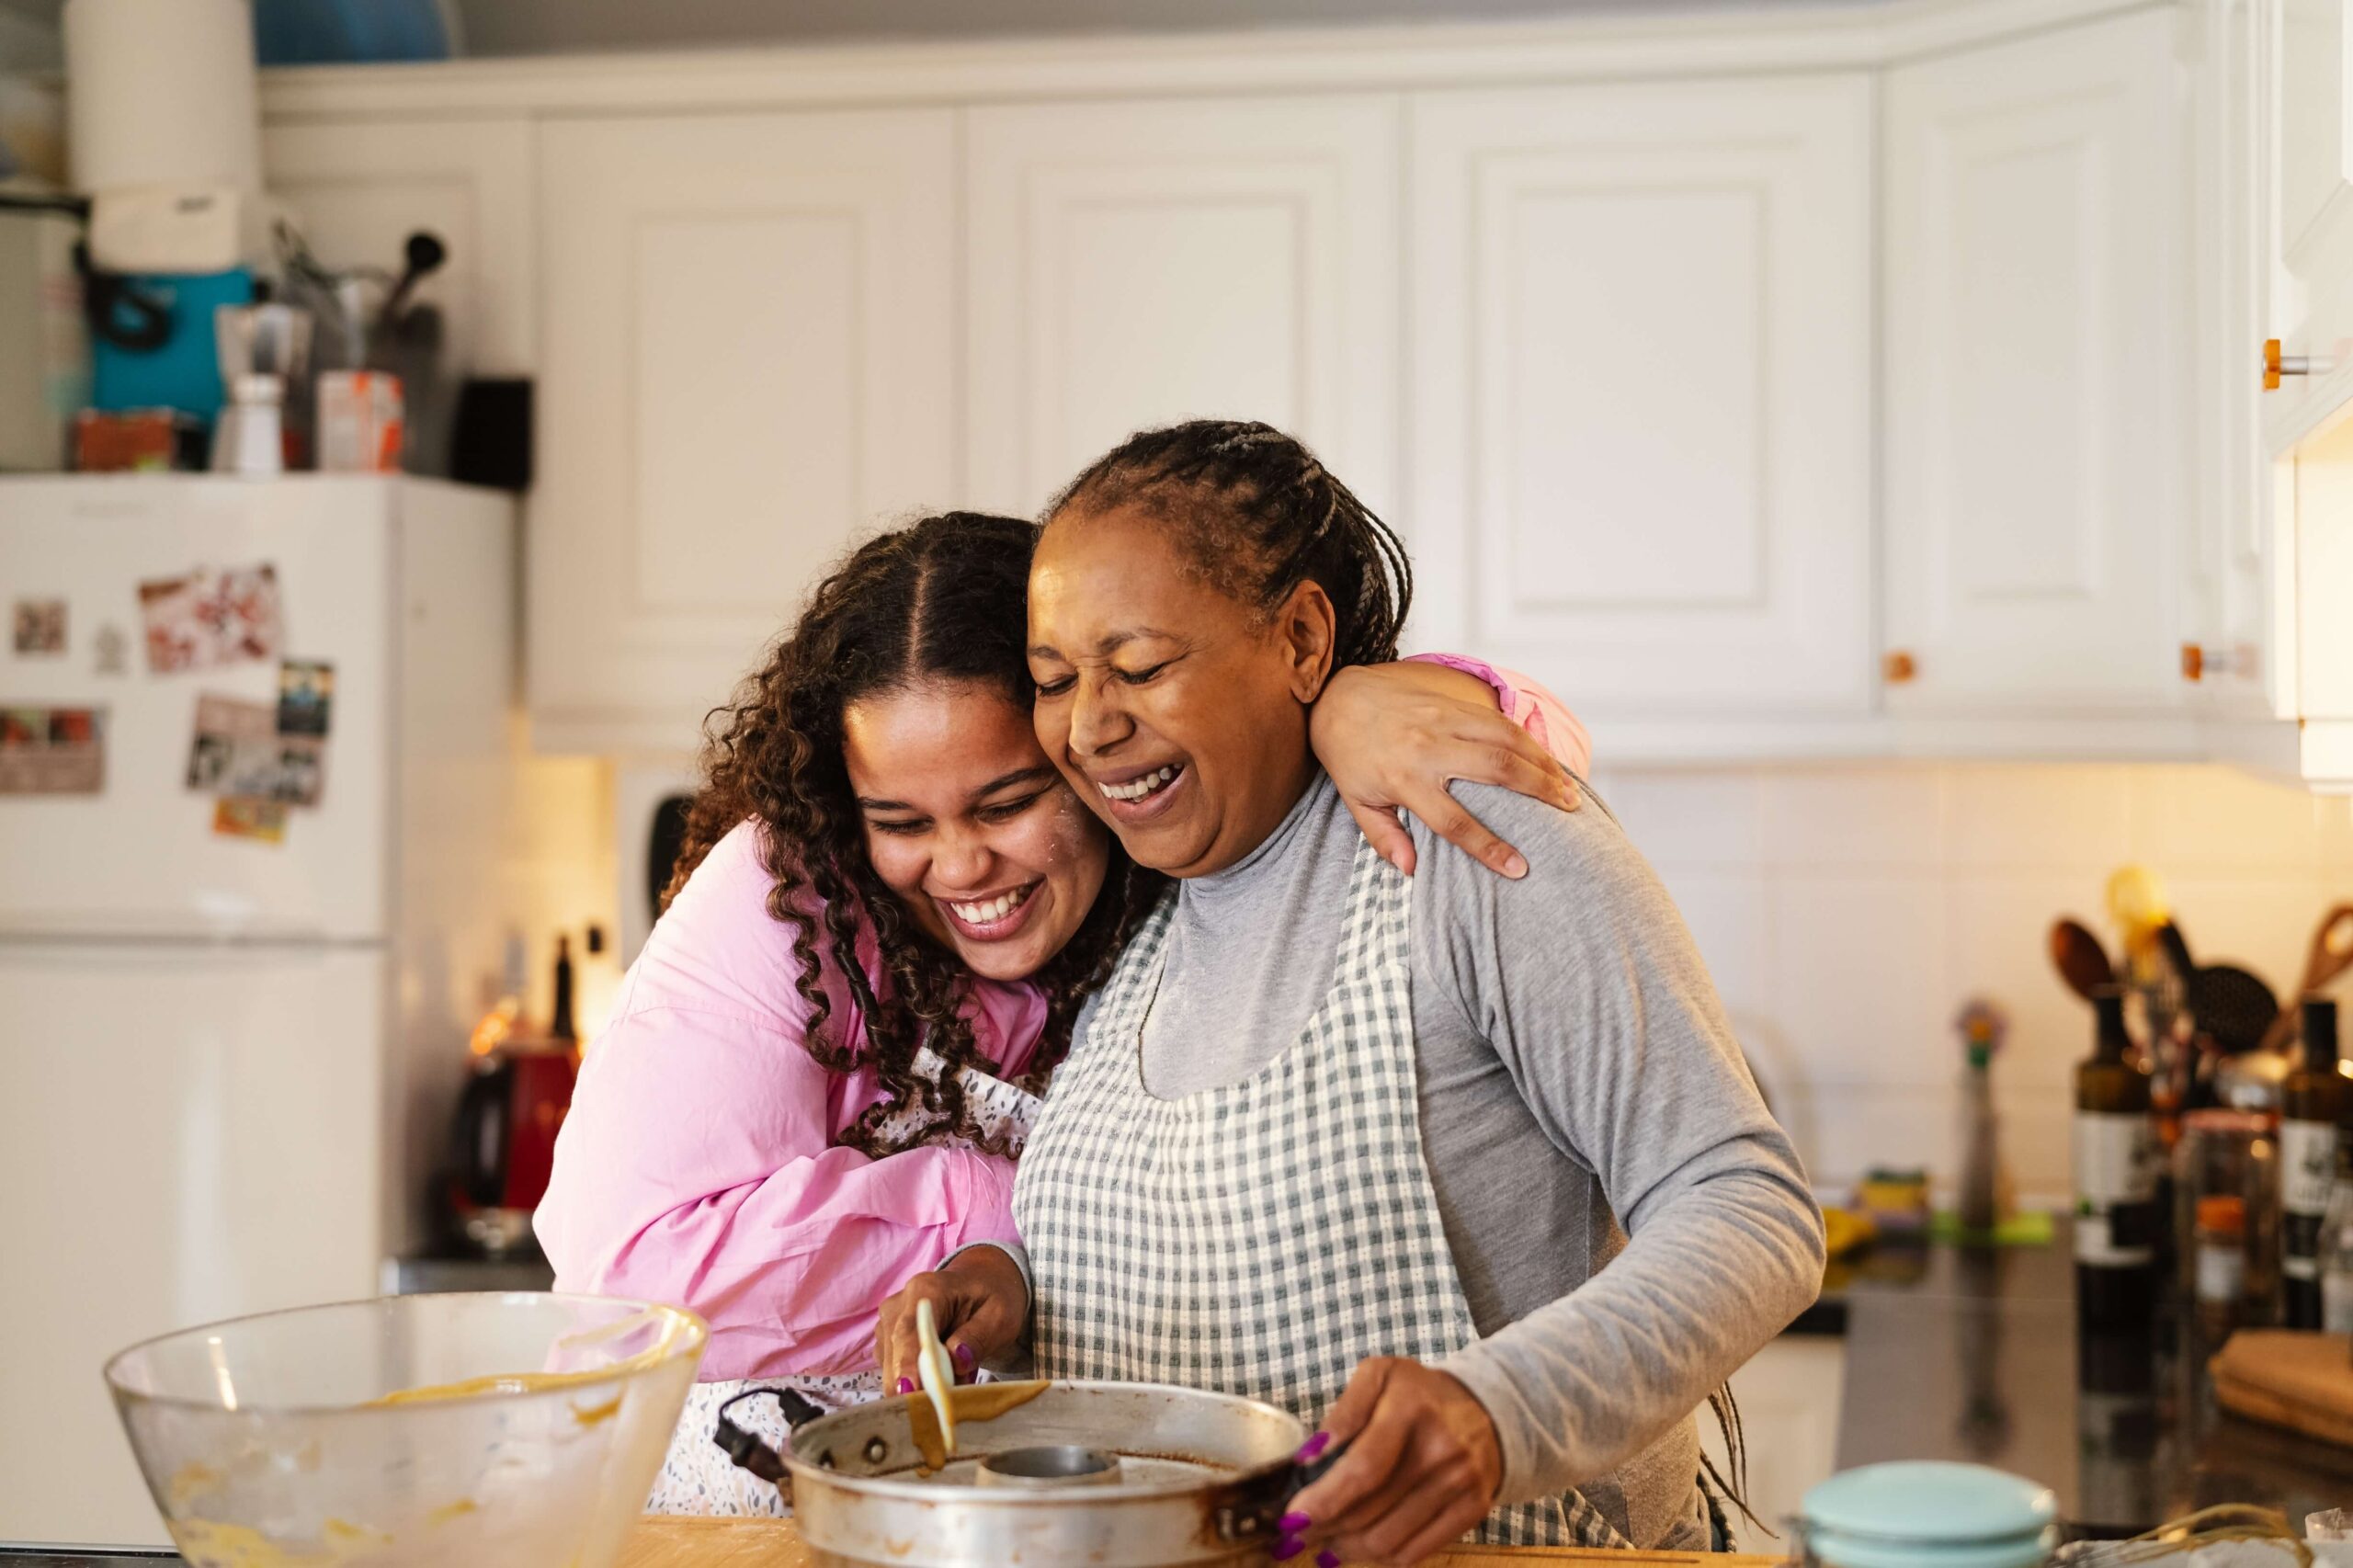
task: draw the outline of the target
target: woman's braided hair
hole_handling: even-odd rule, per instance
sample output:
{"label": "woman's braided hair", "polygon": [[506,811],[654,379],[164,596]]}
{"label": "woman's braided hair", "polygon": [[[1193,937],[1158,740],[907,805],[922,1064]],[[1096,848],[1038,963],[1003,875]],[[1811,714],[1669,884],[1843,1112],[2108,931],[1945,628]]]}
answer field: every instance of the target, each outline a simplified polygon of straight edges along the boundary
{"label": "woman's braided hair", "polygon": [[[774,879],[767,912],[791,930],[800,994],[811,1008],[804,1049],[827,1071],[847,1074],[870,1066],[879,1074],[885,1096],[835,1139],[874,1158],[956,1137],[1002,1153],[975,1126],[955,1072],[969,1065],[989,1071],[961,1009],[972,978],[956,958],[921,929],[904,903],[873,871],[844,757],[844,711],[862,698],[930,680],[980,682],[1028,711],[1034,698],[1025,653],[1027,575],[1038,528],[1019,519],[952,512],[926,518],[861,545],[816,587],[797,622],[735,696],[706,722],[705,781],[688,811],[684,847],[663,899],[665,909],[716,844],[747,819],[760,824],[762,861]],[[1047,1025],[1022,1083],[1040,1090],[1066,1052],[1079,1004],[1105,981],[1127,936],[1165,883],[1133,865],[1113,840],[1103,889],[1073,939],[1033,978],[1047,996]],[[847,990],[863,1020],[862,1037],[835,1021],[827,980]],[[857,955],[861,926],[872,929],[881,984],[873,984]],[[913,1057],[926,1043],[947,1064],[936,1081],[913,1071]],[[903,1108],[920,1105],[913,1127],[883,1131]]]}
{"label": "woman's braided hair", "polygon": [[1410,561],[1400,539],[1298,439],[1260,422],[1197,420],[1138,433],[1081,473],[1051,504],[1047,518],[1096,517],[1116,509],[1139,511],[1169,528],[1194,568],[1212,586],[1269,616],[1302,582],[1313,581],[1330,597],[1336,617],[1334,668],[1394,660],[1414,590]]}

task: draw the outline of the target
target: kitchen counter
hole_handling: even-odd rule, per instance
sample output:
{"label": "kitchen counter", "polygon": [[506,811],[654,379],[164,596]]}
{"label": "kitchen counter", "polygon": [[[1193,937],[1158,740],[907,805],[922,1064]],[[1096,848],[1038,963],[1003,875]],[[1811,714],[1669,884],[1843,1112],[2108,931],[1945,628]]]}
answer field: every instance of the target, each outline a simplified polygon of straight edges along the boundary
{"label": "kitchen counter", "polygon": [[2203,1369],[2214,1347],[2177,1324],[2143,1341],[2078,1336],[2069,1238],[2063,1224],[2052,1246],[1978,1251],[1943,1245],[1905,1252],[1881,1247],[1824,1293],[1842,1316],[1847,1363],[1836,1452],[1837,1469],[1894,1459],[1947,1459],[1990,1464],[2040,1482],[2057,1492],[2064,1518],[2084,1534],[2126,1536],[2216,1503],[2246,1503],[2281,1509],[2293,1521],[2316,1509],[2353,1505],[2353,1453],[2232,1416],[2215,1407]]}
{"label": "kitchen counter", "polygon": [[[812,1560],[790,1520],[648,1518],[622,1559],[620,1568],[808,1568]],[[1583,1563],[1594,1568],[1773,1568],[1780,1560],[1772,1557],[1597,1551],[1586,1550],[1465,1548],[1443,1551],[1428,1561],[1436,1568],[1510,1568],[1535,1563]]]}

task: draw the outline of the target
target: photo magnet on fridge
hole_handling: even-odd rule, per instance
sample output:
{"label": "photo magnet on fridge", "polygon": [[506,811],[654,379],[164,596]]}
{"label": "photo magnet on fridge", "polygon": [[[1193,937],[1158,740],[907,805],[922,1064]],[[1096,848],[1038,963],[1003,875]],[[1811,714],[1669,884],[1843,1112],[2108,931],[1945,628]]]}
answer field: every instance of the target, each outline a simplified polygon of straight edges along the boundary
{"label": "photo magnet on fridge", "polygon": [[200,569],[177,577],[141,582],[139,592],[151,673],[165,674],[277,657],[282,639],[282,613],[275,566],[264,563],[229,570]]}
{"label": "photo magnet on fridge", "polygon": [[280,663],[278,726],[279,734],[324,737],[329,733],[335,677],[333,665],[324,662],[287,660]]}
{"label": "photo magnet on fridge", "polygon": [[15,601],[13,619],[13,649],[17,655],[51,655],[64,653],[67,644],[67,602],[61,598],[27,598]]}
{"label": "photo magnet on fridge", "polygon": [[216,802],[212,829],[217,835],[244,838],[269,844],[281,844],[285,839],[288,811],[286,804],[273,801],[239,797],[223,797]]}
{"label": "photo magnet on fridge", "polygon": [[105,710],[93,708],[0,707],[0,796],[89,795],[103,793],[105,781]]}
{"label": "photo magnet on fridge", "polygon": [[129,672],[129,637],[119,627],[109,624],[100,628],[93,640],[95,658],[94,673],[104,676],[122,676]]}
{"label": "photo magnet on fridge", "polygon": [[282,806],[316,807],[323,792],[325,745],[318,737],[278,733],[277,710],[272,704],[250,702],[207,694],[199,697],[185,784],[192,791],[271,802]]}

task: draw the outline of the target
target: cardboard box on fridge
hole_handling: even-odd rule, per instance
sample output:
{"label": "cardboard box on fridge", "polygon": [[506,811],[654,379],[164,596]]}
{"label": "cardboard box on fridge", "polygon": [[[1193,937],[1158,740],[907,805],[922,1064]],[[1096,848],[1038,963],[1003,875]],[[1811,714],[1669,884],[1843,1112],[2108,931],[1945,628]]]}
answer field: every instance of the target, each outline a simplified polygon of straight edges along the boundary
{"label": "cardboard box on fridge", "polygon": [[316,449],[321,472],[393,472],[400,470],[404,431],[403,387],[399,378],[381,371],[345,370],[322,373],[317,382]]}

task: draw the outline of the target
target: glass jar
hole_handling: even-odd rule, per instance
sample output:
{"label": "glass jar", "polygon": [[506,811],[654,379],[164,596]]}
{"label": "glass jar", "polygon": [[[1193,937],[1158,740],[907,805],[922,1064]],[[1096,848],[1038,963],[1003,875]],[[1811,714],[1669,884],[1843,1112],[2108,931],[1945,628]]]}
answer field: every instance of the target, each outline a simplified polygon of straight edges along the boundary
{"label": "glass jar", "polygon": [[2266,1325],[2275,1321],[2279,1286],[2280,1221],[2277,1141],[2271,1119],[2257,1113],[2202,1109],[2184,1116],[2182,1138],[2175,1152],[2176,1233],[2179,1261],[2179,1290],[2211,1342],[2238,1328]]}

